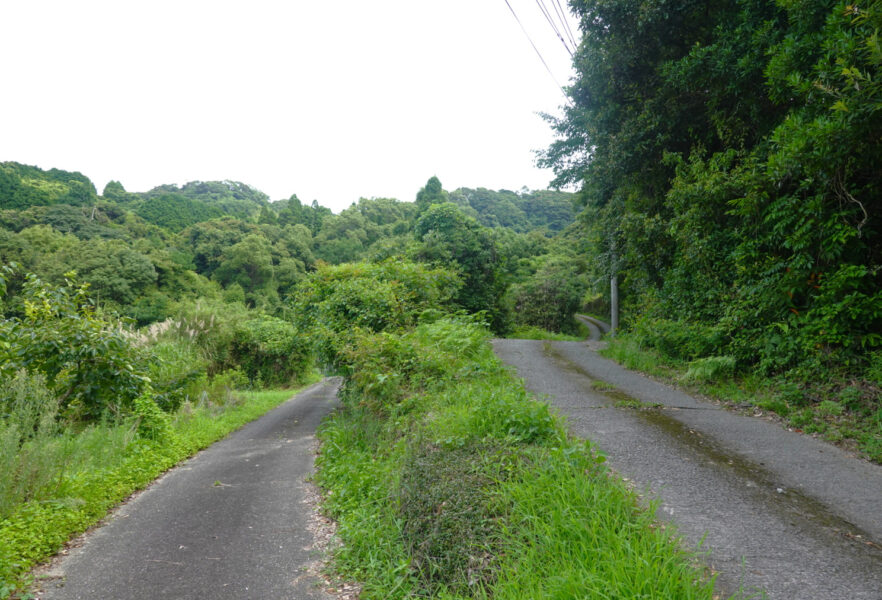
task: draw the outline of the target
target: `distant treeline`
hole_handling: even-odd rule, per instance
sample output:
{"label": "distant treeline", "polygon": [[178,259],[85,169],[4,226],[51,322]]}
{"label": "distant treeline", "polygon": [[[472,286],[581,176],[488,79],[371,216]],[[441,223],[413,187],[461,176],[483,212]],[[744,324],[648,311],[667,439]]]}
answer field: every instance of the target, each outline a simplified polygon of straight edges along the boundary
{"label": "distant treeline", "polygon": [[448,193],[437,178],[431,178],[414,203],[385,198],[360,199],[338,215],[315,202],[303,204],[296,195],[274,202],[258,190],[234,181],[191,182],[182,186],[164,185],[143,193],[127,192],[119,181],[110,181],[100,196],[89,179],[76,171],[48,170],[9,162],[0,164],[0,261],[20,265],[8,284],[10,293],[4,309],[7,315],[22,311],[15,292],[23,285],[25,273],[31,273],[52,284],[62,285],[68,272],[76,271],[77,282],[89,284],[89,294],[100,306],[129,317],[142,326],[167,319],[198,298],[237,303],[277,317],[286,317],[286,298],[305,275],[325,263],[410,259],[456,269],[467,282],[460,299],[465,311],[486,311],[499,331],[513,325],[515,314],[532,314],[538,322],[557,330],[572,328],[569,318],[553,308],[551,321],[537,306],[538,299],[520,297],[538,286],[527,281],[535,275],[559,278],[568,296],[565,311],[574,311],[588,285],[585,269],[571,242],[557,242],[555,236],[573,236],[574,211],[571,194],[554,191],[498,191],[462,188]]}

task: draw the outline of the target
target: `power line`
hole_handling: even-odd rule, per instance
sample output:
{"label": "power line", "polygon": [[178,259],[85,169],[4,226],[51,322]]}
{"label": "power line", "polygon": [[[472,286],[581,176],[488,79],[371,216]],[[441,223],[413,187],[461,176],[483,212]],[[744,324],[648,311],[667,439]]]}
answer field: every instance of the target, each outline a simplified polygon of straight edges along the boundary
{"label": "power line", "polygon": [[566,16],[568,13],[561,4],[560,0],[553,0],[553,4],[555,8],[559,18],[570,41],[574,52],[577,48],[578,45],[573,34],[570,24]]}
{"label": "power line", "polygon": [[557,80],[555,76],[537,47],[519,18],[508,0],[504,0],[510,11],[516,20],[542,63],[554,82],[560,89],[566,98],[566,92]]}
{"label": "power line", "polygon": [[535,0],[537,5],[548,23],[550,25],[556,36],[561,42],[572,59],[573,53],[568,43],[563,37],[557,24],[545,4],[543,0]]}

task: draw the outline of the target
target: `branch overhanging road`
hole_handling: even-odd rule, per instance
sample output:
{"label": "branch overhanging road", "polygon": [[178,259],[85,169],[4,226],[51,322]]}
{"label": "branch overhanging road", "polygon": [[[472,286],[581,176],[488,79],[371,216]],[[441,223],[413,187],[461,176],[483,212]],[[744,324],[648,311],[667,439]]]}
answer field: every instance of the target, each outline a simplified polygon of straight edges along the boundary
{"label": "branch overhanging road", "polygon": [[336,405],[337,380],[324,380],[177,467],[117,510],[104,526],[83,537],[77,547],[55,565],[41,583],[43,590],[37,597],[55,600],[93,599],[132,600],[165,598],[218,600],[251,598],[316,600],[332,598],[321,590],[321,581],[309,568],[317,560],[310,523],[313,511],[308,502],[307,478],[314,468],[314,434],[319,423]]}
{"label": "branch overhanging road", "polygon": [[762,419],[739,415],[627,370],[592,351],[587,343],[496,339],[493,346],[500,359],[513,366],[529,388],[566,416],[571,432],[595,442],[607,455],[609,465],[641,491],[659,500],[659,517],[674,522],[687,545],[707,552],[706,561],[718,574],[718,591],[727,595],[742,591],[745,598],[763,589],[770,600],[882,600],[882,468],[851,456],[837,448]]}

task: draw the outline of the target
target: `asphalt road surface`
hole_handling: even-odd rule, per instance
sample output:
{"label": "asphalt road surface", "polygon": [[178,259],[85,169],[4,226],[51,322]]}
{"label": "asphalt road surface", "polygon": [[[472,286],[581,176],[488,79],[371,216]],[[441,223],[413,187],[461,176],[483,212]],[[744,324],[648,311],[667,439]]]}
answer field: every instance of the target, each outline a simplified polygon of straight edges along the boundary
{"label": "asphalt road surface", "polygon": [[76,547],[47,574],[37,598],[60,600],[212,599],[330,599],[320,588],[318,579],[307,567],[317,559],[309,526],[312,510],[305,502],[308,493],[304,480],[313,470],[314,434],[317,426],[335,405],[338,382],[328,379],[305,390],[291,400],[179,466],[117,510],[106,525],[85,536]]}
{"label": "asphalt road surface", "polygon": [[599,341],[603,334],[610,332],[610,327],[607,323],[586,315],[576,314],[575,319],[586,327],[589,333],[589,340],[594,341]]}
{"label": "asphalt road surface", "polygon": [[688,547],[701,547],[707,563],[718,573],[717,586],[720,593],[775,600],[882,600],[882,469],[813,438],[788,431],[765,419],[739,415],[629,371],[598,355],[582,342],[549,342],[505,339],[493,342],[499,358],[514,366],[531,390],[544,397],[566,417],[572,433],[595,441],[607,455],[609,464],[640,491],[659,499],[659,517],[673,522]]}

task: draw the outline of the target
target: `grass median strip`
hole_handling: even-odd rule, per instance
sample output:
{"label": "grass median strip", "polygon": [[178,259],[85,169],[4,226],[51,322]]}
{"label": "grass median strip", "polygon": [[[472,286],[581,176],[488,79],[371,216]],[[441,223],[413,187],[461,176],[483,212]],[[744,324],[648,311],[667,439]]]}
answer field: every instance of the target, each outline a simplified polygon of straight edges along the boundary
{"label": "grass median strip", "polygon": [[653,512],[606,467],[603,457],[589,442],[568,437],[562,421],[534,399],[490,351],[486,332],[474,323],[444,319],[403,334],[363,334],[346,357],[345,368],[350,374],[344,387],[344,406],[319,430],[322,443],[317,480],[326,493],[325,510],[338,521],[341,546],[336,550],[333,566],[338,576],[362,582],[362,598],[498,598],[587,597],[712,599],[714,583],[692,553],[685,551],[671,530],[654,522]]}

